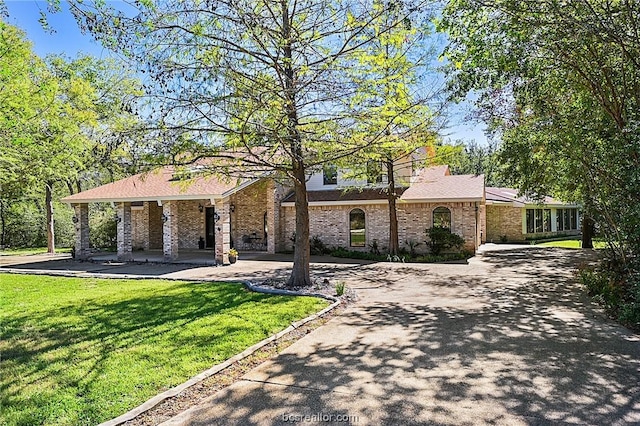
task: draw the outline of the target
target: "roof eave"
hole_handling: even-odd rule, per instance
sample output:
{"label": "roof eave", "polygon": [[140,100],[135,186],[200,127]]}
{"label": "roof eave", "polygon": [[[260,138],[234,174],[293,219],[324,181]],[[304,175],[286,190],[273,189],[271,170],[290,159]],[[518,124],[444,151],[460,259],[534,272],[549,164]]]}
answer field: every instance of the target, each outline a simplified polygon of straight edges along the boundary
{"label": "roof eave", "polygon": [[108,203],[144,201],[165,201],[196,200],[219,199],[225,198],[224,194],[195,194],[191,195],[156,196],[134,197],[110,197],[88,198],[75,198],[71,199],[68,197],[61,199],[61,202],[68,204],[76,204],[104,202]]}

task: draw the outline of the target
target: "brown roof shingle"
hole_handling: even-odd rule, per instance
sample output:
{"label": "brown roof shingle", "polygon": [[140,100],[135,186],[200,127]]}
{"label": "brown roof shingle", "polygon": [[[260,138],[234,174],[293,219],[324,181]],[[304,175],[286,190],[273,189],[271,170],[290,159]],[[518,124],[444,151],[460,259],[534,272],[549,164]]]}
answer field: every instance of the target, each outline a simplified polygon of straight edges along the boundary
{"label": "brown roof shingle", "polygon": [[66,197],[62,201],[68,203],[103,202],[161,200],[181,199],[216,198],[237,187],[243,183],[233,180],[226,181],[214,176],[201,176],[188,180],[179,180],[174,175],[175,168],[171,166],[166,166],[147,173],[139,174]]}
{"label": "brown roof shingle", "polygon": [[[360,201],[383,200],[387,200],[387,195],[384,188],[361,188],[363,189],[333,190],[326,190],[310,191],[306,194],[309,202],[325,202],[348,201]],[[295,202],[295,193],[292,192],[283,199],[282,202]],[[402,194],[407,188],[396,188],[397,194]]]}
{"label": "brown roof shingle", "polygon": [[448,166],[438,166],[423,170],[414,180],[410,187],[402,195],[401,200],[408,201],[438,202],[457,201],[480,201],[484,199],[484,175],[449,175]]}

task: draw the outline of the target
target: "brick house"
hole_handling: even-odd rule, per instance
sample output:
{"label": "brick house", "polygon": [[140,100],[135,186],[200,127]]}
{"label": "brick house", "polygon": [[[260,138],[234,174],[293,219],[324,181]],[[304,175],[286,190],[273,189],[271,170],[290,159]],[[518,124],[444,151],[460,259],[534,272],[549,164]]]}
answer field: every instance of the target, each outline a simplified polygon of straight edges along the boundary
{"label": "brick house", "polygon": [[[243,180],[226,180],[201,174],[201,169],[196,166],[186,174],[168,166],[146,174],[141,174],[72,195],[62,200],[74,207],[76,234],[75,254],[78,259],[90,256],[89,237],[88,203],[109,202],[117,208],[117,255],[120,260],[131,260],[133,250],[162,250],[165,260],[178,260],[180,250],[214,250],[217,263],[228,263],[228,252],[232,246],[241,251],[262,251],[273,253],[292,249],[291,237],[295,229],[294,195],[289,186],[267,176]],[[396,180],[399,184],[397,210],[400,245],[406,247],[411,242],[422,243],[426,237],[425,230],[435,225],[444,226],[465,239],[465,249],[473,251],[488,237],[499,238],[503,229],[514,229],[507,237],[512,240],[523,240],[527,222],[514,222],[530,218],[528,204],[485,196],[484,176],[451,175],[447,165],[416,170],[413,159],[409,157],[397,161]],[[389,243],[389,220],[385,176],[373,182],[354,180],[332,166],[311,174],[307,183],[310,219],[310,235],[319,237],[327,246],[367,251],[375,244],[384,252]],[[532,213],[534,230],[538,230],[537,213]],[[559,214],[559,205],[553,205],[551,216]],[[569,226],[573,216],[569,213]],[[518,210],[517,214],[508,208]]]}
{"label": "brick house", "polygon": [[565,235],[569,236],[581,234],[581,215],[580,208],[577,204],[564,203],[551,197],[545,197],[542,203],[518,195],[518,190],[510,188],[502,188],[486,187],[486,241],[491,242],[511,241],[517,242]]}

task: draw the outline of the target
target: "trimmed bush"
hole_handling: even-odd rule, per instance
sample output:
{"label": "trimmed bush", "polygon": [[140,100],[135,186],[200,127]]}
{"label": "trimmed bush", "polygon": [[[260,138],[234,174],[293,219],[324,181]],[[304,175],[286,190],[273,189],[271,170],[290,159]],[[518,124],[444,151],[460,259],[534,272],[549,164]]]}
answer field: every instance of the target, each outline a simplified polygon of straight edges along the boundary
{"label": "trimmed bush", "polygon": [[430,248],[430,253],[437,256],[444,250],[448,250],[459,251],[464,244],[464,239],[458,235],[451,232],[448,228],[440,227],[433,227],[426,230],[429,241],[425,241],[425,244]]}

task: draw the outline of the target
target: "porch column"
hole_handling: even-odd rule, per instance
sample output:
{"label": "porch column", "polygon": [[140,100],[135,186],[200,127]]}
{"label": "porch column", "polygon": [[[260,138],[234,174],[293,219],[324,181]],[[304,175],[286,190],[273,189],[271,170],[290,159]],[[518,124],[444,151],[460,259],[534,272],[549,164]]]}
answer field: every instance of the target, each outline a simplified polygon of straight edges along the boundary
{"label": "porch column", "polygon": [[89,223],[88,203],[85,203],[72,205],[74,209],[75,237],[75,258],[80,260],[87,259],[90,254]]}
{"label": "porch column", "polygon": [[119,261],[129,261],[133,259],[132,254],[132,244],[131,203],[122,202],[117,204],[117,257]]}
{"label": "porch column", "polygon": [[172,261],[178,258],[178,201],[165,201],[162,206],[163,210],[163,252],[165,261]]}
{"label": "porch column", "polygon": [[225,265],[229,264],[230,236],[230,231],[231,227],[230,222],[230,206],[229,199],[224,200],[215,200],[215,212],[219,215],[220,219],[215,224],[215,253],[216,263],[219,264]]}
{"label": "porch column", "polygon": [[267,220],[267,252],[271,254],[275,253],[277,249],[279,231],[280,215],[280,202],[282,195],[278,184],[272,179],[267,182],[266,194]]}

